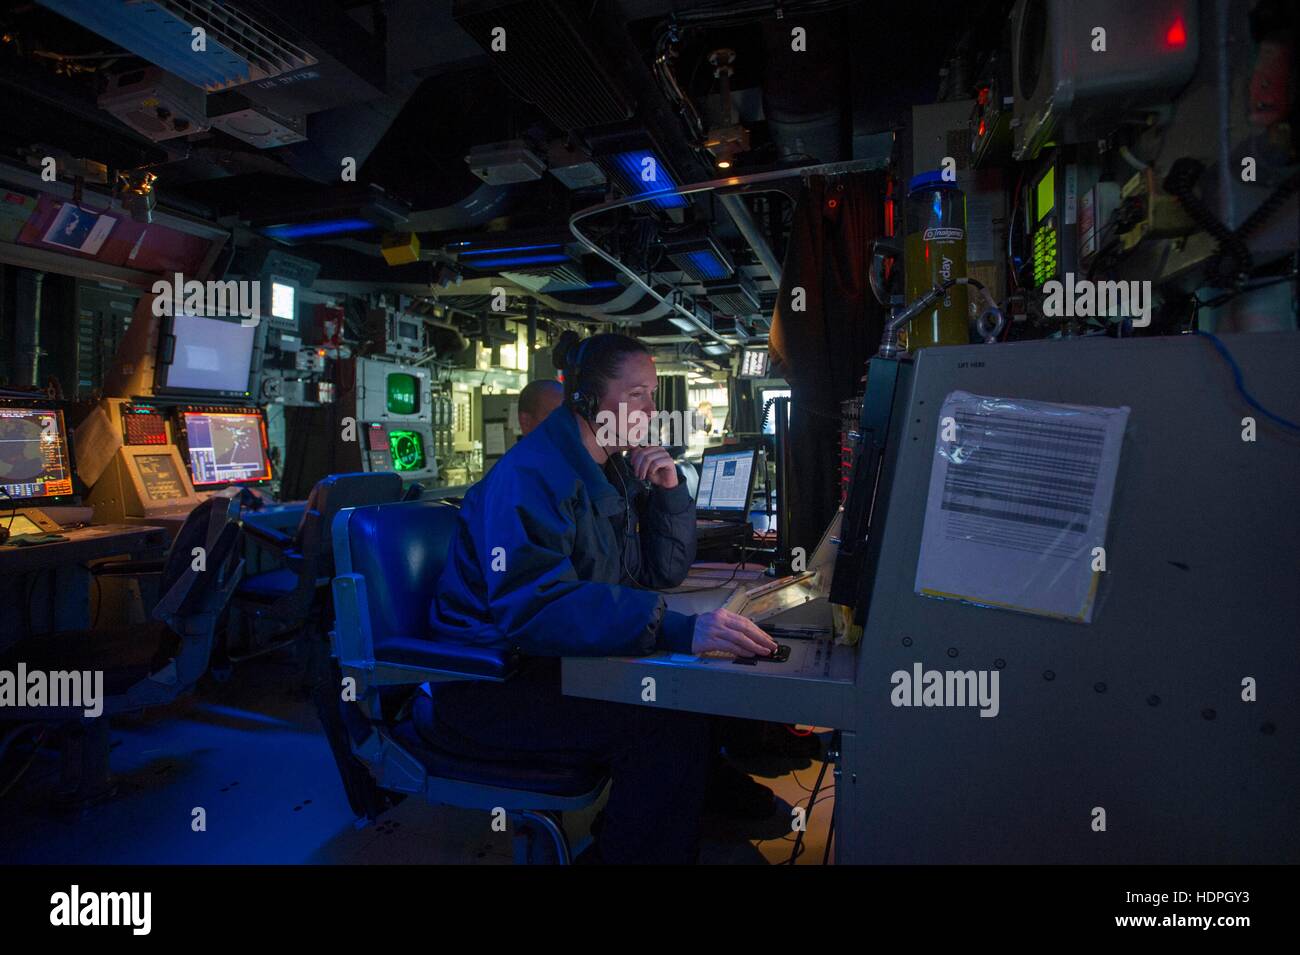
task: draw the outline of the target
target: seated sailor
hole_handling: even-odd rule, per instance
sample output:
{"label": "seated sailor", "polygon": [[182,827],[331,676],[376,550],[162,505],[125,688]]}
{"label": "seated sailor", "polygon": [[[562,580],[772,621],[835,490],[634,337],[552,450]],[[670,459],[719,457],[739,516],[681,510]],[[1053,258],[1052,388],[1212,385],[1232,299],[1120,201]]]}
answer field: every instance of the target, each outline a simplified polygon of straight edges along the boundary
{"label": "seated sailor", "polygon": [[[693,714],[562,696],[557,658],[568,655],[642,655],[662,649],[696,653],[721,650],[744,656],[768,655],[776,643],[749,620],[723,610],[690,617],[670,610],[656,589],[676,586],[685,578],[695,552],[695,506],[669,454],[659,446],[631,447],[625,424],[638,413],[653,417],[657,380],[653,358],[643,344],[621,334],[598,335],[582,342],[567,331],[556,345],[556,366],[565,368],[565,404],[510,450],[465,497],[456,537],[430,611],[432,625],[441,638],[497,648],[516,648],[533,660],[505,684],[466,682],[439,688],[435,708],[439,724],[481,753],[537,753],[590,761],[610,768],[613,784],[596,848],[599,859],[610,863],[694,861],[706,782],[717,747],[708,717]],[[596,420],[622,422],[611,439]]]}

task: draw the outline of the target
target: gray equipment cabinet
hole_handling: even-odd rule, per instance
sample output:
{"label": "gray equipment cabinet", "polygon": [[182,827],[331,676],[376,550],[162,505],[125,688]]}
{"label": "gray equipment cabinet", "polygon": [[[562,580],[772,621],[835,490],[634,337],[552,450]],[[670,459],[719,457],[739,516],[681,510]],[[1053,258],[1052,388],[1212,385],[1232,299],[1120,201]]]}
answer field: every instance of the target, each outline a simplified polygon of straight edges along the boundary
{"label": "gray equipment cabinet", "polygon": [[[836,727],[842,732],[835,793],[835,858],[846,863],[1294,863],[1300,860],[1300,525],[1300,437],[1249,406],[1234,387],[1232,368],[1205,337],[1122,339],[1103,338],[928,349],[887,369],[873,360],[863,423],[873,415],[871,379],[896,379],[884,453],[857,600],[865,631],[857,648],[798,641],[788,663],[741,666],[662,655],[643,659],[566,659],[564,692],[622,702]],[[1001,398],[1130,409],[1105,538],[1106,558],[1091,623],[1075,623],[916,595],[914,588],[942,403],[953,390]],[[1255,400],[1278,416],[1300,421],[1300,333],[1223,336]],[[976,707],[895,707],[891,675],[920,663],[925,669],[998,671],[998,716],[983,719]],[[641,698],[644,677],[656,677],[655,702]],[[1242,440],[1247,416],[1255,420],[1254,441]],[[820,612],[811,603],[788,613],[791,618]]]}

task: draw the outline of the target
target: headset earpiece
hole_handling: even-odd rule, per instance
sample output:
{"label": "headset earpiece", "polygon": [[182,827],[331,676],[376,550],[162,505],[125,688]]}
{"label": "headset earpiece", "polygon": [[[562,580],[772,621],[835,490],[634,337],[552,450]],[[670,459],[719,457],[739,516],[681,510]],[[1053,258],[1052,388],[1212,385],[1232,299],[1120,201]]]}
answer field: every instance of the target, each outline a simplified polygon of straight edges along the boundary
{"label": "headset earpiece", "polygon": [[570,373],[573,383],[573,390],[570,400],[571,407],[581,416],[589,421],[594,420],[596,416],[596,398],[584,392],[582,386],[582,362],[589,339],[584,339],[580,345],[576,355],[570,366]]}

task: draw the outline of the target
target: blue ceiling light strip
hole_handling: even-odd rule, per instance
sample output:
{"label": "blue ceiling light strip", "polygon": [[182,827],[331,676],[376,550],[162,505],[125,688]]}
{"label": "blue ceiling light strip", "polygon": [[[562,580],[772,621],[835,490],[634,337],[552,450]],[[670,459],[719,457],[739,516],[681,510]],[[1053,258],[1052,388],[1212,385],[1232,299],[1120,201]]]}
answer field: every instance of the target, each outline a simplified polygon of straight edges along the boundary
{"label": "blue ceiling light strip", "polygon": [[[683,208],[689,204],[685,197],[670,194],[679,187],[662,159],[649,150],[636,150],[613,155],[611,159],[621,184],[633,195],[652,196],[658,193],[670,193],[650,200],[650,204],[660,208]],[[643,178],[647,170],[652,171],[654,177],[651,181]],[[653,160],[653,167],[647,164],[646,160]]]}
{"label": "blue ceiling light strip", "polygon": [[477,260],[463,263],[469,267],[480,269],[503,268],[548,264],[571,261],[568,255],[561,254],[522,256]]}
{"label": "blue ceiling light strip", "polygon": [[278,239],[293,239],[334,235],[376,229],[375,225],[368,220],[359,218],[342,219],[275,226],[262,230],[266,236]]}
{"label": "blue ceiling light strip", "polygon": [[730,275],[730,270],[725,262],[712,252],[707,250],[697,250],[680,255],[690,264],[692,277],[702,280],[712,280],[725,278]]}
{"label": "blue ceiling light strip", "polygon": [[512,252],[531,251],[562,248],[561,243],[541,244],[494,248],[482,248],[459,252],[462,258],[471,256],[496,255]]}

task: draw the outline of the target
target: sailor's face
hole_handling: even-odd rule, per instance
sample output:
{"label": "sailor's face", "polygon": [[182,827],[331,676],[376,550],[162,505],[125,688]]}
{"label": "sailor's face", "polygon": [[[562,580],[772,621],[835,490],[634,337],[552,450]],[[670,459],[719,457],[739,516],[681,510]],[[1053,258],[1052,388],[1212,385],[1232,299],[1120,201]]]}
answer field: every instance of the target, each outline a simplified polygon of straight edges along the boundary
{"label": "sailor's face", "polygon": [[618,374],[609,380],[606,391],[599,405],[599,411],[611,413],[619,423],[619,451],[649,442],[648,426],[656,411],[654,398],[657,388],[656,364],[650,355],[637,353],[626,356],[619,367]]}

